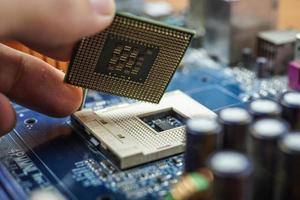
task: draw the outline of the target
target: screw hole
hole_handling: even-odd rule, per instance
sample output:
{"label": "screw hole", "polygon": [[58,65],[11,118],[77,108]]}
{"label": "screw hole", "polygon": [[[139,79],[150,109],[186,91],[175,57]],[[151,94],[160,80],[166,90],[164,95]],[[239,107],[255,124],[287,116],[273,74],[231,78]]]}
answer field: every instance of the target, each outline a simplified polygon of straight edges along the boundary
{"label": "screw hole", "polygon": [[27,125],[32,125],[37,123],[37,120],[34,118],[29,118],[27,119],[23,122]]}
{"label": "screw hole", "polygon": [[97,199],[100,200],[112,200],[115,199],[109,196],[103,196]]}

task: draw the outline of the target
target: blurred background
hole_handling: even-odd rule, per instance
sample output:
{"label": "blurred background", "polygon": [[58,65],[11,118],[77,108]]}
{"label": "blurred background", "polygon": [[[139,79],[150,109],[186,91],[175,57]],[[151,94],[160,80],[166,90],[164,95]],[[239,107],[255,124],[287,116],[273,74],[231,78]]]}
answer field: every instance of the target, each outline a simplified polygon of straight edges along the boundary
{"label": "blurred background", "polygon": [[[256,19],[253,17],[260,11],[271,17],[271,19],[267,19],[269,23],[267,28],[280,29],[289,29],[300,30],[300,11],[299,13],[300,4],[300,0],[267,0],[263,1],[251,0],[252,1],[240,0],[240,4],[244,4],[238,8],[234,8],[235,5],[229,5],[231,4],[220,6],[218,1],[212,0],[116,0],[118,11],[123,11],[160,20],[173,25],[184,26],[196,30],[197,32],[196,40],[194,41],[194,45],[202,47],[205,34],[205,26],[219,13],[227,14],[231,12],[236,14],[237,18],[241,16],[246,19],[245,12],[246,9],[250,14],[249,18],[254,24]],[[68,63],[54,60],[38,53],[15,41],[5,41],[6,44],[14,48],[42,59],[57,68],[66,71]],[[227,24],[229,26],[234,23],[228,19]],[[227,39],[228,35],[224,34],[224,39]],[[204,9],[212,6],[212,9]],[[208,46],[215,48],[212,44]]]}

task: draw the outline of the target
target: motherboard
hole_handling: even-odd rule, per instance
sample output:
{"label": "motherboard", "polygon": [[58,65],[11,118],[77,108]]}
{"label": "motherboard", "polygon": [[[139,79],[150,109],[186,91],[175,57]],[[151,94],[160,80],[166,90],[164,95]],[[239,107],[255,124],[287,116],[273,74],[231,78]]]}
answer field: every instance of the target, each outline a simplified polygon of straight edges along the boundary
{"label": "motherboard", "polygon": [[[100,145],[98,140],[88,135],[84,127],[77,126],[71,122],[71,117],[59,119],[46,116],[35,112],[14,103],[17,114],[18,122],[14,130],[0,139],[0,182],[1,186],[0,199],[41,199],[47,197],[53,199],[90,199],[107,200],[128,199],[132,200],[139,199],[163,199],[171,188],[183,173],[184,165],[184,155],[179,151],[171,155],[159,157],[130,165],[124,168],[116,163],[107,150]],[[247,107],[249,101],[262,97],[276,99],[279,94],[287,90],[287,81],[285,77],[275,76],[269,78],[257,79],[254,72],[238,66],[234,67],[225,67],[218,64],[211,59],[201,50],[189,49],[179,69],[175,74],[167,90],[169,92],[179,90],[198,104],[216,113],[222,109],[230,107]],[[101,115],[101,110],[119,106],[124,109],[124,105],[135,105],[137,101],[129,99],[95,91],[90,91],[86,97],[85,108]],[[140,115],[140,120],[159,134],[161,130],[178,129],[185,123],[184,116],[168,109],[158,115]]]}

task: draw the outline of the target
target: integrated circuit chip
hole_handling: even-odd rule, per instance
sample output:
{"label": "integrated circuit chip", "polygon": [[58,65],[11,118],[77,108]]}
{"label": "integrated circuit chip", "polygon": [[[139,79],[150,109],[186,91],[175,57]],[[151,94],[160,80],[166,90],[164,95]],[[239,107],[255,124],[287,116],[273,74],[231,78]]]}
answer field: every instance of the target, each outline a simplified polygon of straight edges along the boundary
{"label": "integrated circuit chip", "polygon": [[214,117],[214,113],[185,94],[179,91],[175,91],[170,93],[166,93],[159,104],[152,104],[140,102],[119,106],[115,106],[96,111],[90,110],[77,111],[72,117],[73,124],[80,130],[84,130],[90,138],[93,143],[99,146],[111,159],[115,163],[122,169],[128,168],[145,163],[157,160],[183,152],[185,148],[185,121],[190,118],[203,115]]}
{"label": "integrated circuit chip", "polygon": [[143,121],[157,132],[161,132],[175,128],[182,126],[184,126],[187,119],[175,111],[171,109],[168,110],[157,113],[156,113],[145,116],[141,116],[140,119]]}
{"label": "integrated circuit chip", "polygon": [[74,52],[65,78],[66,82],[77,86],[118,95],[149,102],[158,103],[162,96],[170,80],[181,60],[193,36],[193,32],[187,30],[166,25],[147,19],[134,16],[129,14],[120,13],[116,15],[111,26],[104,31],[94,36],[85,38],[81,40]]}

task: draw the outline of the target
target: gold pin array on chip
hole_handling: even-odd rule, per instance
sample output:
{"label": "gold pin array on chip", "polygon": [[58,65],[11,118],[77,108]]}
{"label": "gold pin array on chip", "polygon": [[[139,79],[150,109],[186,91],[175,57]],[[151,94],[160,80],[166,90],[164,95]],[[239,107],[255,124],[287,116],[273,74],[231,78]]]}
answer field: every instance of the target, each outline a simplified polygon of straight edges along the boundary
{"label": "gold pin array on chip", "polygon": [[82,39],[74,52],[65,78],[65,82],[81,87],[109,93],[116,95],[123,96],[147,102],[158,103],[162,97],[188,46],[193,35],[191,31],[166,25],[161,23],[127,14],[117,14],[111,26],[104,31],[94,36]]}

